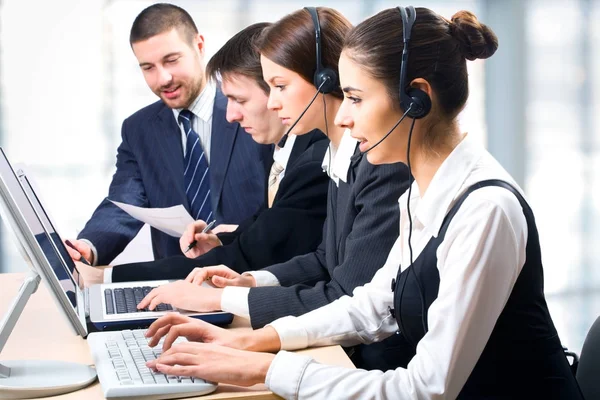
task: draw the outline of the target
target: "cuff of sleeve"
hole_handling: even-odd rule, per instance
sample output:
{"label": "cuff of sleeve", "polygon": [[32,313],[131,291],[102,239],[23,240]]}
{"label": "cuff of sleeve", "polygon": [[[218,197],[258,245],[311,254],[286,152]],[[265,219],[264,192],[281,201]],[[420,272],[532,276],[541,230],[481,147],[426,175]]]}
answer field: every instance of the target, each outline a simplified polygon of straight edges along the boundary
{"label": "cuff of sleeve", "polygon": [[86,243],[90,248],[92,252],[93,258],[91,261],[91,265],[96,267],[98,258],[97,250],[93,243],[86,239],[82,238],[78,240],[80,240]]}
{"label": "cuff of sleeve", "polygon": [[113,268],[105,268],[104,271],[104,277],[103,281],[106,285],[108,283],[112,283],[112,272]]}
{"label": "cuff of sleeve", "polygon": [[293,350],[308,348],[308,334],[296,317],[288,316],[276,320],[267,325],[273,327],[277,332],[279,336],[282,350]]}
{"label": "cuff of sleeve", "polygon": [[250,288],[244,287],[226,286],[223,290],[221,297],[221,307],[222,311],[229,312],[235,315],[250,319],[249,313],[248,296]]}
{"label": "cuff of sleeve", "polygon": [[256,282],[256,287],[275,286],[281,286],[279,281],[275,275],[268,271],[262,270],[257,271],[251,271],[245,272],[241,275],[249,275],[253,276]]}
{"label": "cuff of sleeve", "polygon": [[297,399],[301,381],[307,367],[312,361],[311,357],[296,354],[284,351],[280,351],[273,360],[266,376],[265,384],[270,390],[283,398],[290,399]]}

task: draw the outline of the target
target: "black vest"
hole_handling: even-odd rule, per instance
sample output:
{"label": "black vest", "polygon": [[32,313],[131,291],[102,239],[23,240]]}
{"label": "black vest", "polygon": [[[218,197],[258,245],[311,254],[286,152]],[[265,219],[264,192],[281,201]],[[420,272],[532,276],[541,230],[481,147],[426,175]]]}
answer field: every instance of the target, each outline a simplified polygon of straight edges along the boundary
{"label": "black vest", "polygon": [[392,312],[404,337],[415,354],[417,344],[427,331],[427,310],[438,295],[440,281],[436,254],[438,246],[443,242],[448,226],[464,201],[474,190],[489,186],[503,187],[512,192],[520,201],[528,226],[528,238],[526,248],[526,261],[517,279],[507,302],[477,363],[459,395],[459,399],[576,399],[583,399],[570,369],[548,310],[543,291],[543,274],[538,233],[532,211],[524,199],[517,190],[505,182],[497,180],[487,180],[471,186],[457,201],[445,217],[438,236],[431,239],[414,263],[403,271],[399,271],[396,279],[392,284],[394,295],[394,308]]}

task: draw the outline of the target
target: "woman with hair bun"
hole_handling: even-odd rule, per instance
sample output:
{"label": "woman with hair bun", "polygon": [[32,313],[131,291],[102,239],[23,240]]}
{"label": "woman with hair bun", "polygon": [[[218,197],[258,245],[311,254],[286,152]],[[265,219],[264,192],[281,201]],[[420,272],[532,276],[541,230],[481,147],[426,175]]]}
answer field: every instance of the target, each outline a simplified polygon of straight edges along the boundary
{"label": "woman with hair bun", "polygon": [[[408,192],[400,196],[400,234],[385,263],[370,283],[330,304],[302,316],[282,318],[255,332],[232,332],[172,315],[158,321],[148,330],[154,341],[167,334],[165,352],[151,367],[172,375],[191,375],[215,381],[247,385],[262,382],[283,398],[360,399],[582,399],[581,394],[569,367],[545,301],[539,240],[533,214],[516,182],[487,151],[459,129],[457,118],[468,98],[467,60],[489,58],[499,45],[494,32],[468,11],[457,12],[450,21],[425,8],[399,7],[380,12],[352,29],[345,40],[339,63],[340,81],[345,98],[336,116],[336,125],[350,129],[371,164],[381,164],[401,161],[408,164],[415,179]],[[357,370],[321,365],[308,356],[281,351],[335,344],[348,345],[380,341],[394,334],[402,335],[414,355],[406,367],[385,372]],[[205,342],[169,346],[178,335]]]}

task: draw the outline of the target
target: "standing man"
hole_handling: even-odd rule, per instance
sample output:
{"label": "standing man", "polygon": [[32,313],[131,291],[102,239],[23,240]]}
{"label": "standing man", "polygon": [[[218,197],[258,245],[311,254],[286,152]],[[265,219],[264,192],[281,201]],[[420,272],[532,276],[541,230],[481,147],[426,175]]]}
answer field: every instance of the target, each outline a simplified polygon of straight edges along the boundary
{"label": "standing man", "polygon": [[[107,265],[127,246],[143,225],[112,204],[108,199],[144,207],[166,207],[183,204],[195,220],[215,221],[219,224],[238,224],[256,211],[263,202],[266,163],[270,162],[271,147],[257,144],[241,128],[238,123],[227,123],[226,118],[227,100],[213,82],[207,82],[204,69],[204,41],[190,15],[182,8],[169,4],[154,4],[141,12],[136,18],[131,29],[130,44],[139,64],[147,84],[160,100],[138,111],[124,121],[122,128],[122,142],[117,151],[116,172],[110,185],[108,198],[101,203],[74,243],[80,254],[94,265]],[[178,239],[151,229],[154,258],[159,259],[181,253]],[[72,258],[79,259],[77,252],[71,251]]]}

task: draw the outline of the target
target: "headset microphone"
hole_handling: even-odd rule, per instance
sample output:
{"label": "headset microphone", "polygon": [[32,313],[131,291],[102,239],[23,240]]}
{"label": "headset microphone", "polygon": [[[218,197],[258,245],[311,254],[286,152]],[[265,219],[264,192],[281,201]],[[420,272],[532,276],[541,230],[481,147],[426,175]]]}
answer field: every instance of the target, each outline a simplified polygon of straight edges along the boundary
{"label": "headset microphone", "polygon": [[320,86],[317,89],[317,91],[307,106],[296,120],[284,134],[278,143],[277,146],[281,148],[286,144],[287,138],[289,134],[297,124],[307,111],[314,102],[321,91],[321,89],[329,79],[327,76],[322,82]]}
{"label": "headset microphone", "polygon": [[386,135],[375,144],[361,154],[365,154],[372,150],[372,149],[376,147],[388,137],[396,128],[405,118],[410,112],[412,107],[412,103],[398,121]]}

